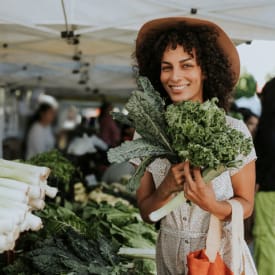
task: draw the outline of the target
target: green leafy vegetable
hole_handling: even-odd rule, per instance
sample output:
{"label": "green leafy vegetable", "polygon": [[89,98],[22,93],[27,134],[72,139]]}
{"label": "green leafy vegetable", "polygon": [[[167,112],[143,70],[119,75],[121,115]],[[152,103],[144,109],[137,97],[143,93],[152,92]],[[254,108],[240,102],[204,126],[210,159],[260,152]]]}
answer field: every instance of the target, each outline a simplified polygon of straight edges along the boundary
{"label": "green leafy vegetable", "polygon": [[51,180],[51,178],[55,178],[57,179],[64,184],[69,184],[74,174],[76,169],[69,160],[62,155],[58,150],[55,149],[48,152],[42,153],[35,156],[29,160],[28,159],[27,163],[40,166],[45,166],[50,168],[51,172],[49,180]]}
{"label": "green leafy vegetable", "polygon": [[[241,158],[249,154],[252,148],[252,142],[251,138],[246,138],[243,133],[234,129],[227,124],[225,112],[216,105],[218,99],[214,98],[203,103],[189,101],[176,104],[172,104],[165,109],[164,103],[161,98],[158,92],[154,90],[148,79],[141,77],[139,80],[139,87],[144,91],[134,91],[126,106],[128,113],[127,117],[133,124],[141,137],[140,139],[125,143],[119,147],[109,150],[108,157],[111,162],[118,162],[138,158],[142,160],[140,165],[129,183],[130,189],[136,189],[147,166],[157,158],[167,158],[170,162],[175,163],[188,160],[194,166],[204,168],[203,176],[206,183],[217,177],[229,168],[238,167],[242,164]],[[181,203],[185,201],[183,194],[179,192],[178,196],[167,205],[156,211],[150,217],[152,221],[156,221],[166,215]]]}
{"label": "green leafy vegetable", "polygon": [[228,167],[236,167],[240,164],[237,158],[240,155],[246,155],[251,151],[252,143],[250,138],[245,138],[244,134],[228,126],[226,120],[225,112],[221,109],[217,107],[216,103],[217,99],[213,99],[202,104],[198,102],[184,102],[168,106],[166,113],[166,120],[168,125],[167,130],[171,138],[173,150],[174,149],[182,161],[189,160],[193,166],[211,168],[217,169],[221,165]]}

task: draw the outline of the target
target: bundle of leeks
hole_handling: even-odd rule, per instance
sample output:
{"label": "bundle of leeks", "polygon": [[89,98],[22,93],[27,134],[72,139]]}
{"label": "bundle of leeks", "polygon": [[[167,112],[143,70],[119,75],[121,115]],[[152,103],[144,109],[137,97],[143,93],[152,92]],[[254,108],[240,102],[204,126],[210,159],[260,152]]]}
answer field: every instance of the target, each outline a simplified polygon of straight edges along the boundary
{"label": "bundle of leeks", "polygon": [[38,231],[42,226],[42,222],[40,218],[31,213],[35,210],[42,210],[45,206],[45,197],[46,195],[51,198],[55,197],[58,191],[57,188],[51,187],[47,185],[47,179],[50,173],[50,168],[37,166],[11,161],[0,159],[0,254],[1,252],[14,249],[15,243],[21,232],[29,230]]}

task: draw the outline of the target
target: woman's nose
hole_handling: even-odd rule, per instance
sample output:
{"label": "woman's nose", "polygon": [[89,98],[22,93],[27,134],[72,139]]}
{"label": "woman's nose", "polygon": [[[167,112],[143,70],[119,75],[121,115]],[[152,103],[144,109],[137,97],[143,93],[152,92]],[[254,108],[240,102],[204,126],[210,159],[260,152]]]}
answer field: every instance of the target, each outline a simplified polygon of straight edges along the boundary
{"label": "woman's nose", "polygon": [[171,78],[171,80],[176,82],[182,79],[182,77],[183,77],[181,72],[179,71],[181,70],[175,69],[172,71]]}

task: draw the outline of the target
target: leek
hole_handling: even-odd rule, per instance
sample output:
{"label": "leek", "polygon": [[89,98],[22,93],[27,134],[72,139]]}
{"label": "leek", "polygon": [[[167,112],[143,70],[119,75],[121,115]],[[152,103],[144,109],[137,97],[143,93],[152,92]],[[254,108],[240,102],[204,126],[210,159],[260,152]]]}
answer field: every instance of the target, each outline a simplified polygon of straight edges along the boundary
{"label": "leek", "polygon": [[50,173],[50,169],[46,167],[36,166],[28,164],[13,161],[3,160],[5,159],[0,159],[0,167],[4,167],[12,169],[14,169],[19,172],[25,174],[30,174],[33,176],[34,176],[39,179],[43,180],[47,179]]}
{"label": "leek", "polygon": [[38,199],[43,199],[45,197],[45,193],[41,188],[39,185],[30,185],[29,188],[29,194],[28,192],[29,197],[31,200]]}
{"label": "leek", "polygon": [[29,201],[29,205],[35,210],[40,210],[44,209],[45,205],[45,201],[41,199],[34,199],[36,200],[31,200]]}
{"label": "leek", "polygon": [[47,196],[51,198],[53,198],[57,195],[58,189],[54,187],[52,187],[46,184],[46,183],[42,183],[40,184],[41,188],[45,190]]}
{"label": "leek", "polygon": [[53,198],[56,196],[58,189],[47,185],[47,177],[49,176],[50,168],[34,166],[0,159],[0,253],[14,248],[16,239],[19,237],[20,232],[31,230],[35,231],[40,229],[42,226],[42,220],[30,212],[32,210],[39,210],[45,208],[45,203],[44,199],[46,194]]}
{"label": "leek", "polygon": [[7,238],[8,237],[4,235],[0,235],[0,252],[6,251],[5,250],[5,249],[8,243]]}
{"label": "leek", "polygon": [[12,231],[16,224],[13,219],[9,218],[4,218],[2,219],[1,217],[0,224],[0,234]]}
{"label": "leek", "polygon": [[4,209],[0,209],[0,217],[1,221],[3,219],[7,219],[11,218],[16,224],[19,224],[23,222],[25,218],[26,215],[24,213],[20,212],[13,211],[9,209],[10,210]]}
{"label": "leek", "polygon": [[156,252],[154,248],[150,249],[151,248],[135,248],[125,247],[121,247],[118,252],[118,255],[129,256],[127,257],[135,258],[150,259],[155,260],[156,254]]}
{"label": "leek", "polygon": [[25,193],[27,193],[29,190],[29,185],[23,182],[18,181],[10,179],[4,178],[0,178],[0,186],[14,189],[20,190]]}
{"label": "leek", "polygon": [[38,174],[30,173],[26,171],[20,171],[20,172],[14,168],[6,167],[1,167],[0,172],[0,177],[3,178],[7,178],[25,182],[26,183],[37,185],[38,185],[40,180],[40,176]]}
{"label": "leek", "polygon": [[[167,215],[174,210],[182,205],[182,203],[186,202],[183,191],[181,191],[173,198],[166,204],[157,210],[152,212],[149,216],[149,218],[152,222],[156,222],[158,221]],[[226,171],[226,167],[222,165],[221,165],[215,170],[211,168],[205,170],[202,175],[203,177],[204,182],[208,183]]]}
{"label": "leek", "polygon": [[29,214],[28,212],[24,221],[20,226],[21,231],[31,230],[33,231],[37,231],[42,228],[42,220],[38,217],[34,215],[29,212]]}
{"label": "leek", "polygon": [[2,187],[0,185],[0,201],[1,199],[1,198],[5,198],[16,201],[16,202],[27,203],[28,200],[27,193],[23,192],[19,190],[15,190],[10,188]]}

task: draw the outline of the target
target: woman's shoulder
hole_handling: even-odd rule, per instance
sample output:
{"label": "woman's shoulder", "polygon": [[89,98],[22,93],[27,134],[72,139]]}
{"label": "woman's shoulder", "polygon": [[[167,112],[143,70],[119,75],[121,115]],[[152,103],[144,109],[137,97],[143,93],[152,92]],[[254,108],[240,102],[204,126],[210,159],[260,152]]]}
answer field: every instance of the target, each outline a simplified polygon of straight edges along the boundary
{"label": "woman's shoulder", "polygon": [[246,125],[243,121],[244,120],[237,119],[227,115],[226,117],[226,121],[229,126],[243,133],[246,137],[251,136],[251,135]]}

